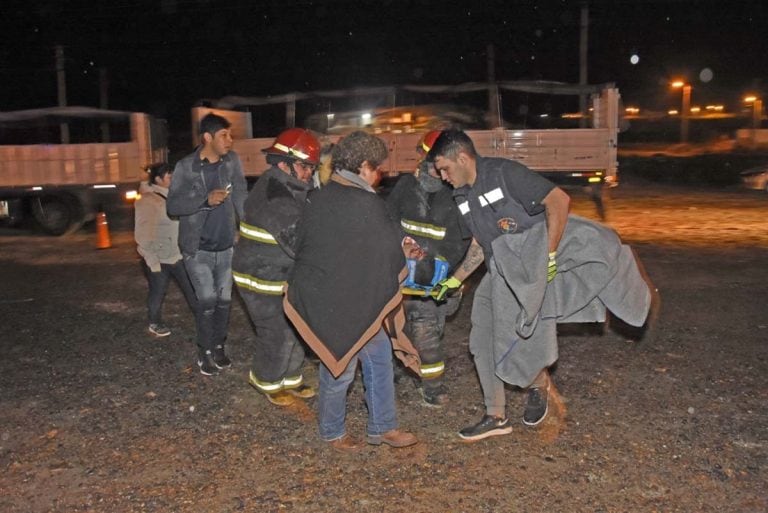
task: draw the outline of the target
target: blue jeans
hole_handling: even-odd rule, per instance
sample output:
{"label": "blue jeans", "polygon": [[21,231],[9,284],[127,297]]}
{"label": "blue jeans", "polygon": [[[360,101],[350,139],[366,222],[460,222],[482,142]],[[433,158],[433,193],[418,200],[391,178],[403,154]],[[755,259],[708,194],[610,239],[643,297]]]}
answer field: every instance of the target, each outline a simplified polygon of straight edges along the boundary
{"label": "blue jeans", "polygon": [[323,364],[319,368],[319,391],[318,410],[319,432],[321,438],[326,441],[338,439],[346,434],[345,424],[347,392],[355,377],[358,360],[361,362],[363,379],[365,390],[365,399],[368,409],[367,434],[372,435],[380,435],[397,427],[392,359],[392,344],[382,327],[351,360],[344,372],[336,379]]}
{"label": "blue jeans", "polygon": [[231,300],[232,282],[232,260],[233,248],[221,251],[213,252],[199,250],[194,256],[184,255],[184,264],[198,300],[198,308],[196,314],[197,338],[197,345],[200,350],[211,350],[217,345],[222,345],[226,339]]}

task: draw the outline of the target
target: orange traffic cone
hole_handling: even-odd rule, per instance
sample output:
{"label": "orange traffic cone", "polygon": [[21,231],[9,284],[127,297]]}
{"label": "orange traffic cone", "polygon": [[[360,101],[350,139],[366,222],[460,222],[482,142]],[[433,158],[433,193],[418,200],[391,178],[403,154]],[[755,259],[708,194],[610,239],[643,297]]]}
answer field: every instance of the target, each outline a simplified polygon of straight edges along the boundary
{"label": "orange traffic cone", "polygon": [[97,236],[96,249],[106,249],[111,247],[111,242],[109,229],[106,214],[102,211],[98,211],[96,218],[96,228]]}

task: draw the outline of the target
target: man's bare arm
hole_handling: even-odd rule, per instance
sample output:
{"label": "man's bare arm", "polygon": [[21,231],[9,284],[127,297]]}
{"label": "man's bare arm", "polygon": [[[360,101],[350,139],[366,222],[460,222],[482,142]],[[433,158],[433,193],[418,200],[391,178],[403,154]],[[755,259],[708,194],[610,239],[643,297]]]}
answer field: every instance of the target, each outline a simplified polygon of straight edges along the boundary
{"label": "man's bare arm", "polygon": [[471,243],[464,258],[457,268],[453,275],[457,279],[462,282],[472,274],[480,265],[484,260],[484,253],[482,248],[478,242],[473,238]]}
{"label": "man's bare arm", "polygon": [[570,198],[560,187],[554,187],[541,202],[546,208],[546,220],[548,235],[548,252],[556,251],[566,226],[570,205]]}

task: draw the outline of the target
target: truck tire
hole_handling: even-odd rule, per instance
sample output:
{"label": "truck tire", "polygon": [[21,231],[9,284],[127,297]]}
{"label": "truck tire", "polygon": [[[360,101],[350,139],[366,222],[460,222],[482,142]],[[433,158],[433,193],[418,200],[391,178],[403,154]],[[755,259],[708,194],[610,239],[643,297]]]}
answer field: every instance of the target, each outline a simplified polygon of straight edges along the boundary
{"label": "truck tire", "polygon": [[59,236],[75,231],[81,227],[84,221],[84,217],[78,202],[75,198],[69,198],[62,196],[45,196],[32,199],[31,204],[33,216],[42,230],[50,235]]}

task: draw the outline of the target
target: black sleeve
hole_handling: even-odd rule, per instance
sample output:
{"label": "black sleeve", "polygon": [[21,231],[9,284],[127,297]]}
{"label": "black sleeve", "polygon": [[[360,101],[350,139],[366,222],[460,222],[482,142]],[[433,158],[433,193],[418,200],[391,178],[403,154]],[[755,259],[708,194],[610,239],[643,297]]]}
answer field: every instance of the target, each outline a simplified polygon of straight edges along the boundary
{"label": "black sleeve", "polygon": [[403,202],[408,201],[408,193],[415,187],[419,187],[415,177],[411,174],[403,174],[398,180],[395,186],[386,199],[386,210],[389,217],[393,222],[397,224],[401,239],[404,235],[399,225],[402,218],[403,206]]}
{"label": "black sleeve", "polygon": [[297,223],[301,216],[303,205],[295,199],[291,193],[276,180],[270,178],[267,184],[266,197],[267,204],[266,215],[263,216],[264,224],[263,228],[273,236],[280,246],[291,258],[295,258],[297,234]]}
{"label": "black sleeve", "polygon": [[509,192],[523,207],[529,215],[537,215],[544,211],[545,207],[541,203],[551,190],[555,188],[555,184],[541,175],[531,170],[527,167],[515,161],[504,159],[500,159],[504,164],[501,169],[503,178]]}

